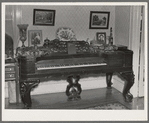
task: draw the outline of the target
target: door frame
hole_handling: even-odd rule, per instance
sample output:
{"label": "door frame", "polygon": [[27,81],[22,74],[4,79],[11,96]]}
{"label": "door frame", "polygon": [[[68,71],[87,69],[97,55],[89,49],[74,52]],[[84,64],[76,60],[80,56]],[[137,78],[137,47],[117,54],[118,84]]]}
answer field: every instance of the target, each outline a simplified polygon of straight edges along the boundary
{"label": "door frame", "polygon": [[[141,18],[141,7],[143,6],[131,6],[130,9],[130,19],[129,38],[129,49],[133,50],[134,54],[133,55],[133,69],[135,77],[134,84],[131,90],[131,93],[135,96],[133,97],[138,97],[145,96],[144,93],[147,89],[146,87],[147,81],[145,82],[143,82],[143,67],[144,61],[147,62],[146,57],[144,59],[143,55],[145,54],[146,56],[147,50],[147,32],[146,34],[143,32],[146,32],[148,26],[144,26],[147,24],[147,16],[144,16],[144,18]],[[140,36],[140,30],[141,22],[140,24],[141,19],[143,20],[142,23],[142,36]],[[145,70],[149,69],[148,68],[146,62],[145,65]],[[144,6],[145,10],[146,10],[147,6]],[[147,15],[147,11],[144,12],[146,12],[145,15]],[[147,72],[146,70],[145,74]],[[140,42],[141,39],[141,44]],[[140,51],[141,48],[141,53]],[[146,78],[145,80],[147,80]],[[143,50],[144,49],[146,50]]]}

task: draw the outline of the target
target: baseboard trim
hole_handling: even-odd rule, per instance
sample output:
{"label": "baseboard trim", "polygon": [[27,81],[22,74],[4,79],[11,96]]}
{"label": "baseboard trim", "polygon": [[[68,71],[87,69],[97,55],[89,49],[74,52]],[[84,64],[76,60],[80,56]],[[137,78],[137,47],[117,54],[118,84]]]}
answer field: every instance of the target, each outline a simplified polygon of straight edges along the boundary
{"label": "baseboard trim", "polygon": [[[55,81],[57,82],[51,81],[44,82],[39,84],[39,86],[31,91],[31,95],[36,95],[41,94],[52,93],[65,92],[66,88],[66,87],[68,84],[66,81],[62,80],[58,81]],[[106,76],[102,76],[98,77],[91,77],[82,79],[78,82],[81,84],[82,90],[86,90],[99,88],[103,88],[107,86],[106,83]],[[124,82],[124,81],[120,79],[117,75],[114,75],[112,78],[112,83],[113,83],[112,87],[113,87],[122,93],[123,92]]]}
{"label": "baseboard trim", "polygon": [[116,75],[114,75],[112,80],[113,84],[112,86],[116,89],[122,93],[123,91],[124,83],[125,82]]}
{"label": "baseboard trim", "polygon": [[[32,95],[44,94],[48,93],[52,93],[65,92],[66,88],[66,86],[69,84],[64,80],[60,80],[58,81],[53,81],[41,82],[36,88],[32,89],[31,94]],[[97,77],[91,77],[80,79],[79,83],[81,84],[82,90],[86,90],[99,88],[103,88],[107,86],[106,83],[106,76],[101,76]],[[112,83],[113,83],[112,87],[113,87],[119,91],[121,92],[123,91],[124,81],[121,80],[118,76],[114,75],[112,78]],[[9,98],[8,91],[8,84],[6,84],[5,87],[5,98]]]}
{"label": "baseboard trim", "polygon": [[[31,91],[31,95],[36,95],[41,94],[52,93],[65,92],[66,90],[66,88],[68,84],[66,81],[67,80],[60,80],[58,81],[49,81],[40,83],[38,86]],[[79,83],[81,84],[82,90],[93,89],[106,87],[106,77],[104,76],[100,77],[91,77],[80,79]]]}

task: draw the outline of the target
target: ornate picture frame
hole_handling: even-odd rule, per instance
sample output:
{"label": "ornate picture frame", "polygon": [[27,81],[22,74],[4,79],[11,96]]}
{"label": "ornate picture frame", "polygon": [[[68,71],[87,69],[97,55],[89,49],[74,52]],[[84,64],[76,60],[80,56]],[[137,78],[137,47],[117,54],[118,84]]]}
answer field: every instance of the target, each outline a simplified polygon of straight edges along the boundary
{"label": "ornate picture frame", "polygon": [[28,46],[34,46],[36,43],[36,45],[41,44],[42,38],[42,30],[28,30]]}
{"label": "ornate picture frame", "polygon": [[89,28],[92,29],[108,29],[109,27],[109,22],[110,12],[106,12],[94,11],[90,11],[90,19]]}
{"label": "ornate picture frame", "polygon": [[106,44],[106,32],[97,32],[96,35],[96,39],[99,44]]}
{"label": "ornate picture frame", "polygon": [[50,26],[54,26],[55,22],[55,10],[51,10],[41,9],[34,9],[33,12],[33,25],[39,25]]}

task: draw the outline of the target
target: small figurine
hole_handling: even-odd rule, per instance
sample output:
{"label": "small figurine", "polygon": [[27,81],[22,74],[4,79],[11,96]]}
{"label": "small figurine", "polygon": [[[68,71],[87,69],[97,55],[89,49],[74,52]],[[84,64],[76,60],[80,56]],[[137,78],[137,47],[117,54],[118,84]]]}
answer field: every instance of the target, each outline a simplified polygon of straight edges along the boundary
{"label": "small figurine", "polygon": [[90,44],[89,38],[87,38],[86,41],[87,42]]}
{"label": "small figurine", "polygon": [[50,41],[47,37],[44,41],[43,47],[48,48],[49,47],[49,43]]}
{"label": "small figurine", "polygon": [[113,45],[113,37],[112,30],[112,26],[110,29],[110,37],[109,44],[112,45]]}
{"label": "small figurine", "polygon": [[68,97],[68,101],[74,100],[78,100],[81,99],[80,95],[82,91],[81,86],[78,82],[80,80],[80,76],[78,75],[74,76],[72,75],[67,77],[67,81],[69,84],[67,86],[66,90],[66,94]]}

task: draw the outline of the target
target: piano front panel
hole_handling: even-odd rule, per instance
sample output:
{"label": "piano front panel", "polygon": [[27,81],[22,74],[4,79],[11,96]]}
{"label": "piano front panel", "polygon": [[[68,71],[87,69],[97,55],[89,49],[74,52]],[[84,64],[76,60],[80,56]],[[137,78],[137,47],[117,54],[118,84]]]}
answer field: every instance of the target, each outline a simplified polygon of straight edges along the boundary
{"label": "piano front panel", "polygon": [[97,54],[73,55],[59,56],[40,57],[35,59],[31,58],[26,58],[24,57],[20,58],[20,66],[21,78],[25,79],[28,78],[40,78],[48,76],[66,75],[73,74],[79,74],[98,73],[114,72],[131,71],[132,69],[132,52],[116,51],[114,52],[104,53],[99,55]]}
{"label": "piano front panel", "polygon": [[66,77],[70,75],[75,74],[82,76],[83,75],[94,74],[107,73],[111,72],[110,73],[129,71],[132,71],[132,67],[123,67],[107,66],[95,66],[93,67],[87,67],[73,68],[59,69],[43,70],[39,70],[37,71],[33,74],[21,74],[21,78],[23,79],[32,78],[43,79],[48,77],[48,79],[52,79],[53,77],[57,77],[55,78],[64,76]]}

